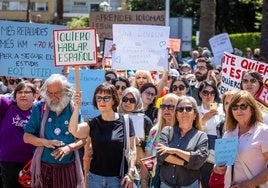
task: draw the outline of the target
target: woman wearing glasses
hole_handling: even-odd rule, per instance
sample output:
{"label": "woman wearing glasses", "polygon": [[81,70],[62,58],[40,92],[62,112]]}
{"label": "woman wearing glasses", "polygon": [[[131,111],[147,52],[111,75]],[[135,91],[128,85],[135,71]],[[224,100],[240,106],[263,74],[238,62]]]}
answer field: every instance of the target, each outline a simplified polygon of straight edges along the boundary
{"label": "woman wearing glasses", "polygon": [[[94,93],[93,104],[100,112],[100,115],[94,118],[88,123],[82,123],[78,124],[78,114],[80,106],[82,102],[81,93],[75,93],[75,108],[69,124],[69,131],[78,138],[85,138],[89,136],[91,140],[92,150],[92,157],[89,172],[84,172],[88,174],[88,188],[117,188],[121,187],[128,188],[132,188],[134,176],[133,171],[135,165],[136,157],[135,152],[128,166],[127,162],[123,156],[124,142],[124,118],[115,111],[119,104],[119,99],[114,85],[107,83],[103,83],[97,87]],[[136,151],[135,138],[135,133],[132,121],[129,122],[130,147],[133,151]]]}
{"label": "woman wearing glasses", "polygon": [[18,83],[12,95],[12,99],[8,97],[0,96],[0,169],[3,187],[10,188],[22,187],[18,183],[18,176],[19,172],[28,161],[32,158],[35,148],[33,145],[27,144],[23,141],[24,128],[29,119],[32,112],[32,107],[34,102],[36,89],[34,85],[25,81]]}
{"label": "woman wearing glasses", "polygon": [[122,76],[118,76],[115,80],[113,80],[112,84],[115,85],[119,99],[120,100],[121,100],[123,91],[127,88],[130,87],[130,83],[128,79]]}
{"label": "woman wearing glasses", "polygon": [[[162,130],[165,126],[173,126],[175,122],[175,108],[179,98],[178,96],[172,93],[169,93],[164,96],[162,102],[161,100],[160,108],[158,111],[158,120],[156,124],[152,127],[150,131],[146,142],[145,153],[145,157],[156,156],[157,152],[157,148],[159,141],[159,137]],[[143,188],[146,188],[149,184],[149,187],[154,187],[156,188],[160,186],[159,167],[159,165],[156,165],[156,169],[151,173],[153,174],[148,185],[149,177],[148,171],[147,173],[145,169],[142,169],[141,176],[141,183]]]}
{"label": "woman wearing glasses", "polygon": [[209,156],[206,163],[202,166],[201,171],[202,176],[201,177],[202,188],[209,188],[208,184],[211,170],[213,169],[214,163],[214,151],[215,141],[217,138],[217,126],[219,126],[224,119],[224,113],[223,113],[221,105],[220,104],[214,102],[219,100],[219,93],[216,84],[212,81],[211,81],[205,80],[207,81],[203,81],[200,85],[198,95],[199,93],[199,98],[201,101],[201,105],[199,106],[199,110],[201,114],[201,117],[202,127],[205,133],[207,133],[208,137],[208,145],[210,152]]}
{"label": "woman wearing glasses", "polygon": [[[119,112],[125,114],[129,114],[133,121],[134,121],[134,117],[137,123],[133,122],[134,126],[138,126],[135,128],[136,137],[136,144],[137,154],[136,163],[136,167],[139,173],[141,171],[142,165],[140,159],[145,157],[143,156],[145,156],[144,150],[145,152],[146,139],[148,136],[149,132],[152,127],[152,122],[150,118],[144,114],[143,105],[143,104],[139,90],[133,87],[128,87],[130,88],[125,89],[123,93],[122,98],[119,105]],[[134,181],[137,187],[140,187],[140,174],[136,174],[135,181]],[[137,132],[142,132],[145,134],[140,137],[138,137]],[[139,125],[140,122],[143,122],[143,125]],[[144,130],[140,131],[138,130],[139,128]],[[141,118],[144,120],[137,120]]]}
{"label": "woman wearing glasses", "polygon": [[[252,70],[248,70],[242,74],[241,85],[241,90],[245,90],[249,92],[254,98],[261,89],[263,85],[263,79],[261,74],[257,72]],[[261,111],[264,121],[265,124],[268,124],[268,114],[265,112],[263,110],[261,110]],[[257,103],[261,109],[263,109],[262,104],[261,104],[257,102]]]}
{"label": "woman wearing glasses", "polygon": [[173,93],[179,96],[191,95],[190,94],[190,88],[188,80],[186,78],[182,77],[178,76],[180,77],[174,77],[171,83],[169,90],[170,93]]}
{"label": "woman wearing glasses", "polygon": [[173,127],[168,126],[164,127],[162,131],[160,136],[160,140],[157,148],[158,156],[158,162],[160,166],[160,176],[161,184],[160,188],[170,188],[174,187],[187,188],[199,188],[200,168],[204,163],[208,155],[208,139],[206,134],[201,131],[201,122],[197,104],[195,99],[189,96],[180,97],[176,106],[176,119],[175,123]]}
{"label": "woman wearing glasses", "polygon": [[233,95],[228,108],[226,116],[226,120],[225,125],[226,131],[224,135],[225,138],[230,137],[238,137],[238,150],[235,161],[233,166],[229,166],[219,165],[214,168],[214,172],[221,174],[225,174],[225,187],[237,188],[252,187],[268,187],[268,167],[267,169],[268,161],[268,126],[263,123],[263,119],[261,113],[255,100],[249,92],[245,91],[239,91]]}

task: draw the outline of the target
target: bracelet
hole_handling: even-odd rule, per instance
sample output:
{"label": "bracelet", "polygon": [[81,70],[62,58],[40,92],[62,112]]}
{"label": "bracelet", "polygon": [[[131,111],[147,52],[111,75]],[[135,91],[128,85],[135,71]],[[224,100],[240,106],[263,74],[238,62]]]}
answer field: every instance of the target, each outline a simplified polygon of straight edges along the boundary
{"label": "bracelet", "polygon": [[131,181],[133,182],[134,180],[134,176],[131,175],[131,174],[127,174],[124,176],[128,176]]}
{"label": "bracelet", "polygon": [[69,145],[66,146],[68,147],[70,151],[73,151],[73,148]]}

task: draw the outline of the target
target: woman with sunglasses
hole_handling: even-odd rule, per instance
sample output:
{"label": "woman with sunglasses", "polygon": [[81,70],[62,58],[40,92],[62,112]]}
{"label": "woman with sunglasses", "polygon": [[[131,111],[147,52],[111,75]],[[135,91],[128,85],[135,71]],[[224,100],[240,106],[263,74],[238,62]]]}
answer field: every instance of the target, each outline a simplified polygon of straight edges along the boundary
{"label": "woman with sunglasses", "polygon": [[190,90],[189,83],[186,78],[182,77],[178,76],[180,77],[174,77],[171,83],[169,91],[171,93],[173,93],[179,96],[191,95],[190,94]]}
{"label": "woman with sunglasses", "polygon": [[157,95],[157,89],[155,85],[151,83],[145,83],[140,89],[141,96],[143,103],[143,107],[146,115],[150,118],[153,123],[156,123],[157,119],[157,113],[158,109],[156,108],[155,103]]}
{"label": "woman with sunglasses", "polygon": [[128,79],[123,76],[119,76],[114,80],[113,79],[112,84],[115,85],[119,99],[120,100],[121,100],[123,91],[127,88],[130,87],[130,83]]}
{"label": "woman with sunglasses", "polygon": [[180,97],[176,106],[176,118],[174,126],[168,126],[164,127],[160,135],[160,140],[157,148],[158,156],[158,162],[160,166],[160,177],[161,183],[160,188],[170,188],[174,187],[187,188],[199,188],[200,168],[204,163],[208,155],[208,139],[206,134],[202,131],[201,122],[198,107],[196,101],[193,97],[187,96]]}
{"label": "woman with sunglasses", "polygon": [[209,184],[208,186],[209,181],[210,173],[213,168],[214,164],[214,151],[215,141],[217,138],[217,127],[221,124],[224,119],[224,113],[222,112],[222,108],[220,104],[215,102],[219,100],[219,93],[216,84],[212,81],[204,80],[200,85],[198,93],[199,94],[199,98],[201,101],[201,105],[199,106],[199,110],[201,114],[201,117],[202,127],[205,133],[207,133],[210,153],[206,163],[202,166],[201,171],[202,176],[201,177],[202,188],[209,188]]}
{"label": "woman with sunglasses", "polygon": [[[143,126],[138,125],[134,123],[132,124],[142,127],[144,134],[142,137],[136,137],[136,148],[137,154],[136,163],[136,167],[139,173],[141,171],[142,165],[140,159],[144,158],[145,154],[144,152],[145,150],[146,140],[148,136],[149,132],[152,127],[152,122],[150,118],[144,114],[143,104],[139,90],[133,87],[128,87],[130,88],[125,89],[123,93],[122,98],[119,105],[119,112],[125,114],[129,114],[131,118],[132,117],[135,116],[138,118],[143,118]],[[140,174],[136,173],[136,176],[134,181],[137,187],[140,187]]]}
{"label": "woman with sunglasses", "polygon": [[[250,70],[243,72],[241,82],[241,90],[245,90],[249,92],[254,98],[261,89],[263,85],[263,79],[261,74],[253,70]],[[261,111],[264,121],[265,124],[268,124],[268,114],[262,110],[261,109]],[[261,108],[262,109],[262,103],[261,105],[258,101],[257,103]]]}
{"label": "woman with sunglasses", "polygon": [[256,187],[268,187],[268,167],[267,169],[268,161],[268,125],[263,124],[263,120],[262,116],[255,99],[249,92],[245,91],[239,91],[233,95],[228,108],[226,116],[225,127],[226,131],[223,137],[225,138],[232,137],[238,137],[238,149],[235,161],[233,166],[218,165],[214,168],[214,172],[220,174],[225,174],[224,183],[226,188],[233,188]]}
{"label": "woman with sunglasses", "polygon": [[[179,97],[173,93],[169,93],[164,96],[162,101],[161,102],[160,107],[158,111],[158,120],[156,124],[152,127],[149,133],[148,137],[146,141],[145,153],[145,157],[156,156],[157,152],[157,148],[159,141],[159,137],[162,130],[165,126],[173,126],[175,122],[175,104],[177,104]],[[152,176],[149,183],[149,175],[147,171],[143,168],[141,174],[141,179],[142,187],[145,188],[148,186],[151,187],[156,187],[156,188],[160,186],[159,165],[156,164],[156,169],[152,172]]]}
{"label": "woman with sunglasses", "polygon": [[[123,154],[124,146],[124,127],[125,125],[123,116],[116,112],[115,112],[120,102],[114,85],[108,83],[104,83],[96,87],[93,98],[93,105],[100,111],[100,115],[96,116],[88,123],[82,123],[78,124],[78,113],[82,102],[81,93],[77,92],[74,99],[75,103],[74,111],[69,124],[69,131],[78,138],[85,138],[90,137],[92,148],[92,157],[89,172],[85,172],[88,178],[88,183],[87,187],[92,188],[118,188],[122,187],[127,188],[132,188],[134,176],[133,170],[136,162],[136,155],[134,151],[129,165],[128,164],[126,159]],[[132,121],[130,118],[129,124],[130,146],[131,150],[136,151],[135,137],[135,133]],[[89,148],[85,148],[85,153],[88,153]]]}

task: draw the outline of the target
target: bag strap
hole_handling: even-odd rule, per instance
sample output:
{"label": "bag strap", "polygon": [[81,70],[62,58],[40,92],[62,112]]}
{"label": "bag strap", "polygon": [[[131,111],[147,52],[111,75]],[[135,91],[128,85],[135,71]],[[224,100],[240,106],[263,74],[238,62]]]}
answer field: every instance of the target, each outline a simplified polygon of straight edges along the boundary
{"label": "bag strap", "polygon": [[239,153],[237,156],[238,160],[242,166],[243,169],[246,175],[249,180],[253,178],[252,174],[251,173],[246,165],[242,159],[239,155]]}
{"label": "bag strap", "polygon": [[128,114],[124,114],[123,116],[124,116],[125,125],[126,129],[126,150],[129,151],[130,147],[129,132],[129,118]]}
{"label": "bag strap", "polygon": [[124,176],[125,162],[125,158],[126,148],[128,147],[127,140],[129,143],[129,118],[127,114],[124,114],[123,117],[124,121],[123,126],[124,137],[123,138],[124,143],[123,146],[122,159],[120,169],[120,177],[123,178]]}

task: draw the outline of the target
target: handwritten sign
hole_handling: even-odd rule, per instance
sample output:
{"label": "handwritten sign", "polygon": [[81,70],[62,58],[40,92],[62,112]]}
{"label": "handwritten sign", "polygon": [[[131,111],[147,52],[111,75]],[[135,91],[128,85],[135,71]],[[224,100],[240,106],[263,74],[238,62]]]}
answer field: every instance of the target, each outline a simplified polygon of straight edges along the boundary
{"label": "handwritten sign", "polygon": [[54,29],[63,29],[67,26],[62,26],[43,24],[26,23],[22,22],[0,21],[0,75],[7,76],[23,77],[34,78],[39,78],[44,79],[48,78],[52,74],[57,73],[61,73],[62,68],[58,68],[54,67],[53,39],[52,34]]}
{"label": "handwritten sign", "polygon": [[126,11],[124,12],[91,12],[90,14],[90,18],[89,23],[90,27],[94,27],[97,29],[97,33],[99,34],[100,41],[103,41],[105,37],[106,38],[112,38],[113,34],[112,33],[112,25],[115,24],[130,24],[151,25],[160,25],[164,26],[165,24],[165,12],[163,11],[134,11],[128,12],[130,11]]}
{"label": "handwritten sign", "polygon": [[97,59],[96,36],[96,32],[94,28],[88,28],[86,29],[78,29],[58,30],[54,30],[53,32],[54,48],[55,57],[54,61],[56,66],[72,66],[81,65],[79,66],[88,65],[94,65],[97,63]]}
{"label": "handwritten sign", "polygon": [[233,48],[229,37],[228,33],[223,33],[218,35],[217,35],[209,39],[209,41],[214,57],[214,64],[217,65],[221,65],[221,60],[223,56],[224,52],[228,52],[232,53],[233,52]]}
{"label": "handwritten sign", "polygon": [[[105,72],[106,71],[102,70],[83,69],[79,71],[80,73],[80,81],[82,94],[82,98],[81,113],[84,118],[92,118],[98,115],[99,115],[99,111],[94,107],[92,101],[94,92],[96,87],[102,83],[104,82],[104,76]],[[74,84],[75,82],[75,72],[72,68],[67,78],[70,83]]]}
{"label": "handwritten sign", "polygon": [[224,165],[229,166],[233,165],[236,157],[238,145],[238,137],[232,137],[228,138],[216,139],[215,144],[215,161],[217,165],[226,164]]}
{"label": "handwritten sign", "polygon": [[148,70],[155,71],[160,70],[167,70],[168,66],[168,53],[167,49],[168,45],[169,33],[170,28],[165,26],[138,25],[114,24],[113,27],[113,41],[116,46],[116,50],[112,54],[112,68],[115,69]]}
{"label": "handwritten sign", "polygon": [[104,39],[103,52],[103,57],[111,57],[111,53],[110,50],[113,44],[113,40],[111,39]]}
{"label": "handwritten sign", "polygon": [[[256,96],[256,99],[266,107],[267,110],[268,106],[268,79],[266,79],[263,86],[259,91]],[[266,111],[265,109],[264,111]]]}
{"label": "handwritten sign", "polygon": [[138,113],[136,114],[131,114],[130,117],[132,119],[135,132],[135,136],[139,138],[145,138],[144,125],[144,114],[142,113]]}

